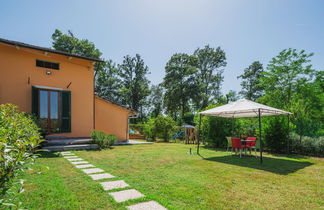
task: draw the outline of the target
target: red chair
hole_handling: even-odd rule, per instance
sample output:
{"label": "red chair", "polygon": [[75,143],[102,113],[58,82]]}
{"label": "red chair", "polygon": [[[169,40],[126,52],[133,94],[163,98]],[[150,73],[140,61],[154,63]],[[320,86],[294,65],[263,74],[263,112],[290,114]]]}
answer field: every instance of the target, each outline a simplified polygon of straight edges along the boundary
{"label": "red chair", "polygon": [[239,148],[240,152],[240,158],[242,155],[242,148],[243,150],[241,139],[239,138],[232,138],[232,148],[235,149],[235,153],[237,154],[237,151]]}
{"label": "red chair", "polygon": [[247,137],[249,138],[245,139],[249,141],[246,141],[245,148],[245,149],[249,149],[250,151],[250,156],[251,154],[252,149],[254,149],[256,154],[256,144],[257,138],[255,137]]}

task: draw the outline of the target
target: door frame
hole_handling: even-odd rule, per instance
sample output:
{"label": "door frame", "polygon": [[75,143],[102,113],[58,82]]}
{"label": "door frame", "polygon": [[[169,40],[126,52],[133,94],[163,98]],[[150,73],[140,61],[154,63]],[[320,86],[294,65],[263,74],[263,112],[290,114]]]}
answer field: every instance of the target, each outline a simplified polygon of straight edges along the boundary
{"label": "door frame", "polygon": [[[49,134],[56,133],[60,133],[60,128],[58,132],[54,132],[52,131],[51,114],[51,104],[50,93],[52,92],[56,92],[58,93],[57,97],[58,107],[58,116],[57,120],[59,121],[59,129],[61,126],[61,91],[56,89],[44,88],[38,88],[38,96],[39,94],[38,101],[38,119],[43,120],[47,120],[47,124],[46,128],[44,128],[48,133]],[[47,118],[40,118],[41,113],[40,112],[41,103],[40,100],[40,91],[47,91],[47,104],[48,102],[47,109]]]}

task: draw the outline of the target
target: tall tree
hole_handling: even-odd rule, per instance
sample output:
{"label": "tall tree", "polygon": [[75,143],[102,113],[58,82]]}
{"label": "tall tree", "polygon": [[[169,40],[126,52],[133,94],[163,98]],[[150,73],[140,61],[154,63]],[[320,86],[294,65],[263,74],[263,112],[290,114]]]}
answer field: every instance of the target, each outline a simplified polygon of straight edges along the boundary
{"label": "tall tree", "polygon": [[122,88],[120,93],[121,97],[122,103],[135,110],[139,111],[142,117],[143,111],[143,107],[145,104],[147,97],[150,93],[149,86],[149,80],[147,79],[147,75],[149,71],[148,67],[145,65],[144,61],[139,54],[136,54],[135,57],[128,56],[130,55],[125,56],[122,64],[118,66],[120,72],[119,73],[122,80],[121,85],[122,83]]}
{"label": "tall tree", "polygon": [[[72,33],[69,29],[68,34],[63,34],[60,30],[56,29],[54,33],[52,35],[52,47],[57,50],[66,52],[78,55],[92,58],[96,58],[100,59],[102,55],[102,54],[99,49],[97,49],[93,43],[86,39],[79,39],[75,37],[73,33]],[[103,62],[96,62],[94,69],[95,70],[95,74],[99,71],[103,70],[105,63]]]}
{"label": "tall tree", "polygon": [[263,88],[259,85],[260,81],[260,79],[263,75],[263,65],[258,61],[254,61],[249,67],[245,69],[243,74],[237,77],[238,78],[242,78],[243,81],[241,83],[242,90],[240,92],[241,95],[246,98],[253,101],[257,100],[262,94],[262,92]]}
{"label": "tall tree", "polygon": [[152,85],[151,88],[151,93],[149,97],[150,110],[149,111],[151,116],[155,118],[156,117],[160,114],[162,113],[163,109],[163,89],[162,85],[158,84],[160,85]]}
{"label": "tall tree", "polygon": [[164,102],[165,107],[167,112],[172,115],[176,120],[177,114],[179,111],[181,114],[181,120],[184,115],[189,109],[189,103],[198,90],[197,85],[196,79],[197,67],[198,61],[196,57],[182,53],[180,54],[174,54],[167,63],[165,68],[166,74],[163,81],[163,85],[165,89]]}
{"label": "tall tree", "polygon": [[116,65],[116,64],[111,61],[113,60],[109,60],[104,63],[103,69],[97,72],[95,84],[95,88],[96,94],[97,94],[101,97],[114,101],[118,103],[121,103],[120,93],[121,85],[121,80],[119,77],[119,70]]}
{"label": "tall tree", "polygon": [[226,103],[233,102],[239,99],[237,92],[233,90],[231,90],[225,95],[226,99]]}
{"label": "tall tree", "polygon": [[265,94],[263,99],[270,103],[282,108],[289,108],[294,97],[301,93],[301,92],[312,79],[315,72],[310,64],[310,59],[313,55],[313,53],[307,54],[303,49],[299,52],[295,49],[289,49],[282,50],[279,55],[273,58],[268,65],[267,70],[263,74],[264,76],[260,78],[260,86],[264,88]]}
{"label": "tall tree", "polygon": [[221,85],[223,81],[223,69],[226,65],[226,59],[225,52],[219,47],[213,48],[208,45],[201,49],[199,48],[194,52],[194,56],[198,59],[198,71],[197,76],[198,74],[199,89],[199,93],[195,99],[195,103],[198,109],[203,109],[207,107],[210,101],[214,99],[218,102],[221,96]]}

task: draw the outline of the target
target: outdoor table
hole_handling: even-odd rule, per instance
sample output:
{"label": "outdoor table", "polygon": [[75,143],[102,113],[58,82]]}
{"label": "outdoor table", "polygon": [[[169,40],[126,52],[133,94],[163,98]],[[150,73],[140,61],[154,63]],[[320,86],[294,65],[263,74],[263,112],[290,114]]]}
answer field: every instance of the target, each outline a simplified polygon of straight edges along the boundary
{"label": "outdoor table", "polygon": [[249,140],[241,139],[241,143],[242,141],[244,143],[245,157],[247,154],[247,148],[245,146],[246,142],[250,142],[255,141],[257,140]]}

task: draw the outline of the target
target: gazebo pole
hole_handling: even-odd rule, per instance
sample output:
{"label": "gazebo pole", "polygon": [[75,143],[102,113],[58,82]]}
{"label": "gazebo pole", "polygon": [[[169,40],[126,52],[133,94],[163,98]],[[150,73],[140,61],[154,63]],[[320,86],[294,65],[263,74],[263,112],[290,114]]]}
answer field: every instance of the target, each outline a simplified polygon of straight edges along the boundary
{"label": "gazebo pole", "polygon": [[201,123],[201,115],[202,117],[201,113],[199,116],[199,120],[198,135],[197,150],[197,154],[199,154],[200,139],[200,135]]}
{"label": "gazebo pole", "polygon": [[262,154],[263,150],[262,145],[262,134],[261,119],[261,111],[259,107],[258,111],[259,121],[259,125],[260,139],[260,161],[261,165],[263,161]]}
{"label": "gazebo pole", "polygon": [[290,149],[291,151],[290,144],[290,118],[288,113],[287,118],[288,116],[288,137],[287,141],[288,139],[287,144],[287,150],[289,151],[287,151],[289,156],[290,152]]}

